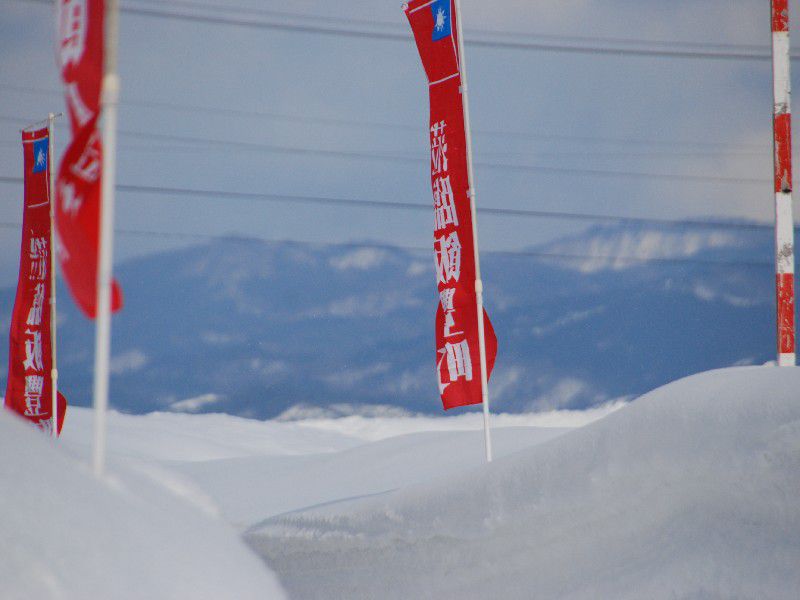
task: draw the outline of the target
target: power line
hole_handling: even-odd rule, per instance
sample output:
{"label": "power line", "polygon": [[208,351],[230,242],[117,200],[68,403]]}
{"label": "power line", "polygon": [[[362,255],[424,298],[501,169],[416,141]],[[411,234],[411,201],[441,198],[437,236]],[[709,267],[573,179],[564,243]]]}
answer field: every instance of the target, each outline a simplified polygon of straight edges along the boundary
{"label": "power line", "polygon": [[[773,263],[765,261],[729,261],[697,259],[686,257],[651,257],[616,255],[598,255],[578,253],[563,253],[529,250],[483,250],[484,255],[537,258],[541,259],[573,261],[579,260],[614,261],[618,262],[670,264],[674,265],[691,264],[705,266],[739,268],[744,267],[755,268],[772,267]],[[397,251],[429,253],[432,248],[361,242],[308,242],[290,239],[278,240],[254,236],[239,236],[155,231],[147,230],[115,229],[116,233],[135,237],[166,238],[173,239],[178,238],[204,240],[235,241],[239,239],[247,241],[259,241],[276,244],[293,244],[307,246],[334,248],[370,248]],[[0,228],[18,228],[22,223],[0,222]]]}
{"label": "power line", "polygon": [[[428,163],[426,158],[379,152],[367,152],[351,150],[341,150],[275,145],[252,142],[215,139],[201,137],[131,131],[120,129],[117,134],[125,137],[152,140],[180,142],[192,144],[203,144],[230,148],[234,147],[283,155],[312,156],[327,158],[398,162],[413,164]],[[559,175],[598,177],[603,178],[629,178],[656,181],[672,181],[753,185],[762,185],[770,183],[771,179],[765,178],[714,175],[676,174],[657,172],[618,170],[507,163],[479,160],[474,162],[475,167],[510,171]]]}
{"label": "power line", "polygon": [[[671,152],[667,150],[657,150],[636,152],[614,151],[555,151],[547,150],[507,151],[497,152],[480,150],[476,152],[476,156],[496,159],[521,158],[559,159],[572,158],[599,159],[638,159],[645,160],[656,159],[660,160],[708,158],[712,156],[707,152],[700,151],[692,152]],[[202,153],[208,151],[208,146],[201,143],[197,143],[190,145],[133,145],[129,143],[124,146],[137,150],[145,150],[149,152],[162,152],[168,150],[173,153]],[[763,156],[763,152],[743,152],[739,153],[717,153],[712,157],[745,158]],[[418,154],[403,155],[407,160],[422,161]],[[232,151],[250,149],[248,148],[233,148]],[[370,152],[369,156],[380,155],[376,152]],[[17,145],[7,141],[4,145]]]}
{"label": "power line", "polygon": [[[628,56],[663,58],[705,59],[748,61],[768,61],[772,56],[768,53],[707,51],[670,50],[647,48],[620,48],[558,44],[540,42],[524,41],[477,39],[473,38],[465,41],[466,45],[483,48],[540,51],[589,55]],[[218,16],[196,15],[154,9],[122,7],[122,12],[144,16],[207,24],[217,24],[250,28],[278,30],[355,38],[398,41],[409,41],[410,35],[406,33],[379,32],[374,30],[348,28],[332,28],[310,25],[301,25],[261,21],[252,21],[238,18]],[[47,2],[49,0],[34,0]],[[798,57],[792,54],[793,59]]]}
{"label": "power line", "polygon": [[[656,149],[647,151],[612,151],[608,150],[588,151],[530,151],[479,152],[479,155],[502,157],[528,157],[532,156],[548,158],[582,157],[589,158],[638,158],[642,159],[657,158],[661,159],[666,158],[682,159],[707,158],[711,155],[708,151],[674,152]],[[163,142],[167,140],[183,144],[170,146],[132,145],[123,141],[122,145],[127,148],[143,150],[150,152],[164,151],[177,152],[205,152],[208,146],[223,145],[244,150],[259,149],[265,151],[284,152],[285,148],[266,147],[258,143],[242,142],[194,137],[187,139],[178,138],[169,134],[152,134],[148,132],[132,132],[120,129],[119,134],[136,137],[147,136],[169,136],[160,138]],[[762,155],[763,152],[741,152],[723,153],[719,152],[712,155],[719,157],[743,158]],[[0,120],[17,124],[28,121],[23,118],[0,115]],[[401,158],[411,161],[425,161],[417,155],[408,155]],[[17,147],[17,142],[0,141],[0,146]],[[368,152],[363,156],[371,157],[380,156],[380,152]],[[387,158],[395,159],[397,155],[391,155]],[[765,146],[764,153],[768,151]]]}
{"label": "power line", "polygon": [[167,2],[160,0],[134,0],[136,4],[155,4],[162,8],[185,7],[213,11],[219,11],[227,13],[234,12],[251,15],[315,21],[343,25],[351,25],[355,24],[373,26],[397,28],[398,22],[383,21],[315,15],[270,9],[236,6],[231,5],[227,6],[202,2],[194,2],[182,0],[171,0]]}
{"label": "power line", "polygon": [[[224,190],[209,190],[120,184],[116,188],[123,192],[198,198],[225,198],[245,200],[296,203],[339,206],[364,207],[379,209],[412,210],[431,211],[431,206],[427,204],[397,201],[378,201],[370,200],[256,193],[252,192],[239,192]],[[677,226],[682,225],[693,227],[744,230],[771,229],[766,225],[704,220],[677,220],[582,213],[504,208],[481,207],[477,209],[479,213],[489,215],[588,221],[625,222],[629,223],[669,225]]]}
{"label": "power line", "polygon": [[[376,152],[364,152],[352,150],[338,150],[262,144],[255,142],[236,141],[165,134],[158,134],[119,130],[120,135],[134,138],[207,144],[213,146],[236,147],[285,155],[314,156],[331,158],[357,159],[411,163],[416,164],[429,162],[427,158],[406,156],[396,154]],[[522,172],[545,173],[561,175],[580,175],[594,177],[617,177],[652,180],[761,185],[772,182],[770,178],[736,177],[717,175],[677,174],[650,172],[601,169],[506,163],[479,160],[474,162],[476,167]]]}
{"label": "power line", "polygon": [[[772,56],[766,52],[735,52],[671,49],[610,47],[574,45],[504,39],[500,40],[474,38],[464,41],[470,46],[494,49],[522,50],[609,56],[632,56],[658,58],[675,58],[748,61],[768,61]],[[301,24],[261,20],[257,21],[229,16],[200,15],[166,10],[162,8],[147,8],[125,5],[120,8],[121,12],[141,16],[196,23],[233,26],[255,29],[275,30],[299,33],[307,33],[350,38],[409,42],[411,37],[409,33],[392,32],[363,28],[330,27],[310,24]],[[16,0],[46,4],[53,4],[53,0]]]}
{"label": "power line", "polygon": [[[570,36],[517,31],[467,28],[466,32],[471,35],[493,35],[555,40],[561,42],[570,42],[633,45],[650,45],[696,49],[700,48],[705,49],[751,50],[770,53],[770,46],[762,44],[741,44],[698,42],[674,40],[664,40],[587,36]],[[238,5],[225,5],[185,0],[132,0],[138,4],[155,4],[161,8],[179,6],[226,13],[235,12],[246,14],[324,22],[348,25],[356,24],[373,26],[397,28],[397,21],[388,21],[360,19],[349,17],[336,17],[249,7]]]}
{"label": "power line", "polygon": [[[429,212],[431,208],[430,204],[396,201],[378,201],[372,200],[247,192],[239,192],[227,190],[208,190],[172,187],[117,184],[116,189],[121,192],[165,196],[212,199],[216,200],[223,198],[238,200],[357,207],[384,210],[412,210]],[[713,220],[674,219],[651,217],[641,217],[574,212],[484,207],[479,207],[478,212],[485,215],[546,219],[617,223],[624,224],[643,224],[692,228],[746,231],[773,230],[773,225],[754,223],[747,223]],[[0,183],[23,184],[23,178],[0,176]]]}
{"label": "power line", "polygon": [[[292,122],[311,123],[326,125],[397,130],[403,130],[419,132],[421,128],[403,124],[317,116],[297,115],[267,111],[255,111],[188,104],[182,104],[159,101],[143,100],[130,100],[122,99],[120,105],[126,107],[154,108],[189,113],[202,113],[216,115],[224,115],[253,118],[262,118]],[[57,96],[63,96],[63,91],[4,83],[0,83],[0,88],[24,93]],[[498,135],[504,132],[493,132]]]}
{"label": "power line", "polygon": [[[156,101],[126,100],[122,99],[121,106],[154,108],[187,113],[199,113],[254,118],[263,118],[293,122],[311,123],[338,126],[399,130],[418,133],[425,128],[422,124],[416,126],[398,123],[328,117],[289,114],[266,111],[258,111]],[[733,144],[725,142],[689,140],[673,140],[614,137],[556,134],[536,132],[492,130],[478,129],[472,132],[484,136],[494,136],[506,138],[608,144],[632,146],[689,147],[697,148],[746,147],[769,152],[770,144],[740,143]],[[25,93],[62,97],[63,91],[41,88],[4,83],[0,83],[0,88]],[[14,122],[25,119],[5,116],[0,119]]]}

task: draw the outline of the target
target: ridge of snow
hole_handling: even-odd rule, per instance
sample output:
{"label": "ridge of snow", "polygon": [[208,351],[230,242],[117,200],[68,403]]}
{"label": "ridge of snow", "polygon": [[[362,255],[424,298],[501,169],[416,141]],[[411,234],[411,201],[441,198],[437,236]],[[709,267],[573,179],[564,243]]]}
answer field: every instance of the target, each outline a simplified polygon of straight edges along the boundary
{"label": "ridge of snow", "polygon": [[602,420],[484,466],[372,498],[336,503],[272,519],[251,531],[248,541],[278,573],[290,594],[305,598],[549,598],[587,599],[760,598],[795,598],[800,582],[800,430],[800,368],[739,367],[698,374],[656,389]]}
{"label": "ridge of snow", "polygon": [[4,489],[0,497],[0,595],[5,600],[85,600],[104,599],[125,600],[156,600],[281,599],[285,597],[276,579],[225,524],[209,515],[214,510],[196,491],[167,473],[146,465],[137,469],[114,463],[109,476],[98,481],[84,464],[70,457],[39,431],[5,411],[0,411],[0,480]]}
{"label": "ridge of snow", "polygon": [[741,235],[734,232],[669,229],[658,230],[652,229],[639,229],[635,230],[599,228],[595,231],[570,239],[556,241],[546,246],[546,251],[555,254],[578,255],[586,255],[586,258],[578,258],[562,263],[567,267],[586,274],[609,270],[618,271],[637,266],[652,260],[695,257],[710,250],[743,246],[744,241]]}

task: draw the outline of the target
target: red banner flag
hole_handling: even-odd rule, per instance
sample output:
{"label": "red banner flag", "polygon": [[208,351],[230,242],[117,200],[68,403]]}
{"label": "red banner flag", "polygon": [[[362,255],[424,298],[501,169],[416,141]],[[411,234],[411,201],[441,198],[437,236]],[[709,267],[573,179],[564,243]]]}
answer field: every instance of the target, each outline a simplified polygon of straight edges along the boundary
{"label": "red banner flag", "polygon": [[[100,111],[100,97],[103,76],[104,0],[58,0],[58,30],[57,51],[73,137],[59,166],[56,188],[56,219],[59,242],[59,259],[65,279],[74,299],[83,312],[90,318],[96,317],[97,277],[101,199],[102,147],[97,124]],[[122,292],[115,280],[112,286],[112,312],[122,308]]]}
{"label": "red banner flag", "polygon": [[[452,0],[412,0],[404,9],[409,20],[429,83],[430,117],[431,179],[434,209],[434,246],[440,299],[436,317],[436,360],[440,392],[445,409],[466,405],[480,404],[482,400],[476,283],[475,244],[471,207],[464,111],[461,94],[462,84],[458,46],[456,16]],[[487,380],[493,368],[497,351],[497,340],[488,316],[484,314],[487,370]]]}
{"label": "red banner flag", "polygon": [[[51,300],[53,279],[51,270],[52,238],[50,203],[50,166],[48,129],[22,133],[24,157],[24,206],[19,278],[11,322],[8,379],[5,397],[5,406],[23,416],[52,434],[53,419],[52,412],[53,370]],[[66,400],[58,393],[58,431],[60,434],[66,408]]]}

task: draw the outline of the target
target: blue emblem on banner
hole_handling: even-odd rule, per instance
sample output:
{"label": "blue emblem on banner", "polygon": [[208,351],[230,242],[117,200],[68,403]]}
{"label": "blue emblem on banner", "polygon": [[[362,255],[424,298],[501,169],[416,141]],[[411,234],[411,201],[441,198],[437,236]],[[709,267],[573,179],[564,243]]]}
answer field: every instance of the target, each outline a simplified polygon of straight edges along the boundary
{"label": "blue emblem on banner", "polygon": [[48,153],[48,138],[33,141],[33,148],[34,164],[32,172],[37,173],[44,171],[47,167]]}
{"label": "blue emblem on banner", "polygon": [[432,40],[437,41],[445,38],[451,36],[452,31],[451,24],[451,0],[435,0],[431,6],[434,26],[433,31]]}

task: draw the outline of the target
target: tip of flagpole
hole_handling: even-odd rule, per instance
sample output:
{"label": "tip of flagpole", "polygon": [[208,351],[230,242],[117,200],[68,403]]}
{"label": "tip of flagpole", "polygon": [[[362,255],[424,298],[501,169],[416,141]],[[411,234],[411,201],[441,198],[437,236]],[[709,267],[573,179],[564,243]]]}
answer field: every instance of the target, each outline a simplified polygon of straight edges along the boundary
{"label": "tip of flagpole", "polygon": [[48,122],[51,119],[55,119],[55,118],[63,116],[63,111],[58,113],[48,113],[48,118],[40,120],[25,127],[19,130],[21,132],[25,132],[38,126]]}

